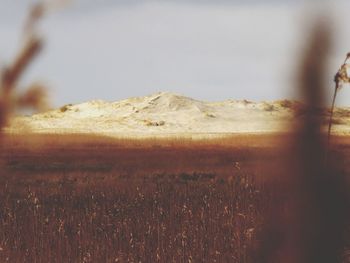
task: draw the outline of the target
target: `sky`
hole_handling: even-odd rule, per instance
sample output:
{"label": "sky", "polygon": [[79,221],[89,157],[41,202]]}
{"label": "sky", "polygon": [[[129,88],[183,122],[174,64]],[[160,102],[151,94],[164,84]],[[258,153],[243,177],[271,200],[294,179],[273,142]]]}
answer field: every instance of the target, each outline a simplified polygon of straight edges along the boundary
{"label": "sky", "polygon": [[[229,99],[245,99],[257,101],[296,98],[294,82],[299,54],[306,42],[311,24],[311,18],[316,9],[326,8],[328,15],[333,14],[335,45],[331,53],[328,76],[329,82],[329,98],[333,91],[332,77],[344,59],[346,53],[350,51],[350,38],[349,17],[345,10],[350,10],[350,1],[335,0],[328,3],[324,1],[268,0],[157,0],[77,0],[64,7],[51,13],[40,23],[40,34],[45,40],[45,48],[27,73],[20,85],[24,87],[34,81],[41,81],[48,84],[52,105],[55,107],[70,103],[77,103],[95,99],[114,101],[131,97],[148,95],[161,91],[168,91],[203,100],[214,101]],[[11,60],[21,46],[21,32],[27,9],[34,0],[0,0],[0,66]],[[338,105],[350,105],[350,87],[345,87],[339,94]]]}

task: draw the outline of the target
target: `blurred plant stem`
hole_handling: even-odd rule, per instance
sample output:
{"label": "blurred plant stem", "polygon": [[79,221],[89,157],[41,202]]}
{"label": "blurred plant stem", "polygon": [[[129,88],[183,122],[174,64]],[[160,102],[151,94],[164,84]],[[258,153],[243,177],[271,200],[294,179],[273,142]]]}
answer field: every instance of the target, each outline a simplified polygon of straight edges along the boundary
{"label": "blurred plant stem", "polygon": [[33,4],[29,11],[24,27],[23,38],[24,43],[22,47],[19,51],[13,62],[3,67],[0,72],[0,130],[2,130],[7,124],[11,116],[16,110],[24,108],[31,108],[35,110],[43,110],[47,108],[47,89],[44,85],[37,82],[30,84],[24,92],[17,93],[19,83],[24,73],[41,51],[43,47],[43,41],[37,34],[37,25],[50,8],[57,8],[60,3],[66,2],[62,0],[47,2],[41,1]]}

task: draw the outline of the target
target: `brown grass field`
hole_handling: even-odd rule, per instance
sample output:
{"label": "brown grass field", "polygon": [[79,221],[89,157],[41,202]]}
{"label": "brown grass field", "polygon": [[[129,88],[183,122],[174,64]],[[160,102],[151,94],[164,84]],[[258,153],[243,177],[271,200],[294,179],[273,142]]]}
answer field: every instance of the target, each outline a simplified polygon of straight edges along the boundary
{"label": "brown grass field", "polygon": [[[259,244],[259,235],[265,211],[271,206],[278,205],[273,198],[274,192],[268,179],[270,174],[283,169],[284,147],[289,141],[289,134],[235,135],[208,140],[174,139],[117,139],[88,135],[5,135],[1,153],[0,202],[0,262],[258,262],[255,251]],[[346,160],[349,155],[350,138],[338,136],[333,138],[332,158],[342,167],[350,167]]]}

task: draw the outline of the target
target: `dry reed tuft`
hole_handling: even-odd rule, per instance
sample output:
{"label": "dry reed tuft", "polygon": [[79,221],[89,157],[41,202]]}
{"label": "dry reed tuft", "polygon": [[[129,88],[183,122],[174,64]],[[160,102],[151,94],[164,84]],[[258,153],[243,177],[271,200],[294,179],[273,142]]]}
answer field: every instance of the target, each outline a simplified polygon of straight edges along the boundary
{"label": "dry reed tuft", "polygon": [[347,73],[348,65],[347,63],[350,58],[350,52],[349,52],[340,68],[336,74],[334,78],[335,86],[333,98],[330,113],[330,115],[328,127],[328,149],[330,146],[330,140],[333,118],[335,103],[336,98],[338,91],[344,83],[345,84],[350,83],[350,78]]}

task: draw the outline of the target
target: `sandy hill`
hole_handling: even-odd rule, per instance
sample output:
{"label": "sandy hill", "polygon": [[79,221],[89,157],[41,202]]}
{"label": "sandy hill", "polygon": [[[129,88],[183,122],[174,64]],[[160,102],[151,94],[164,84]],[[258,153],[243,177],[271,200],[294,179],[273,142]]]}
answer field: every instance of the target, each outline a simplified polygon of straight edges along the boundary
{"label": "sandy hill", "polygon": [[[283,131],[294,120],[303,115],[302,110],[294,110],[300,108],[300,103],[288,100],[269,102],[257,102],[230,100],[219,102],[206,102],[167,92],[162,92],[144,97],[137,97],[115,102],[108,102],[100,100],[91,101],[75,105],[66,105],[58,109],[25,117],[21,116],[16,117],[7,129],[11,132],[18,132],[24,129],[35,132],[56,133],[66,132],[99,133],[120,136],[127,136],[142,135],[149,136],[175,134],[211,134],[253,132],[266,132]],[[335,131],[339,133],[348,133],[350,129],[350,108],[338,108],[335,113]]]}

